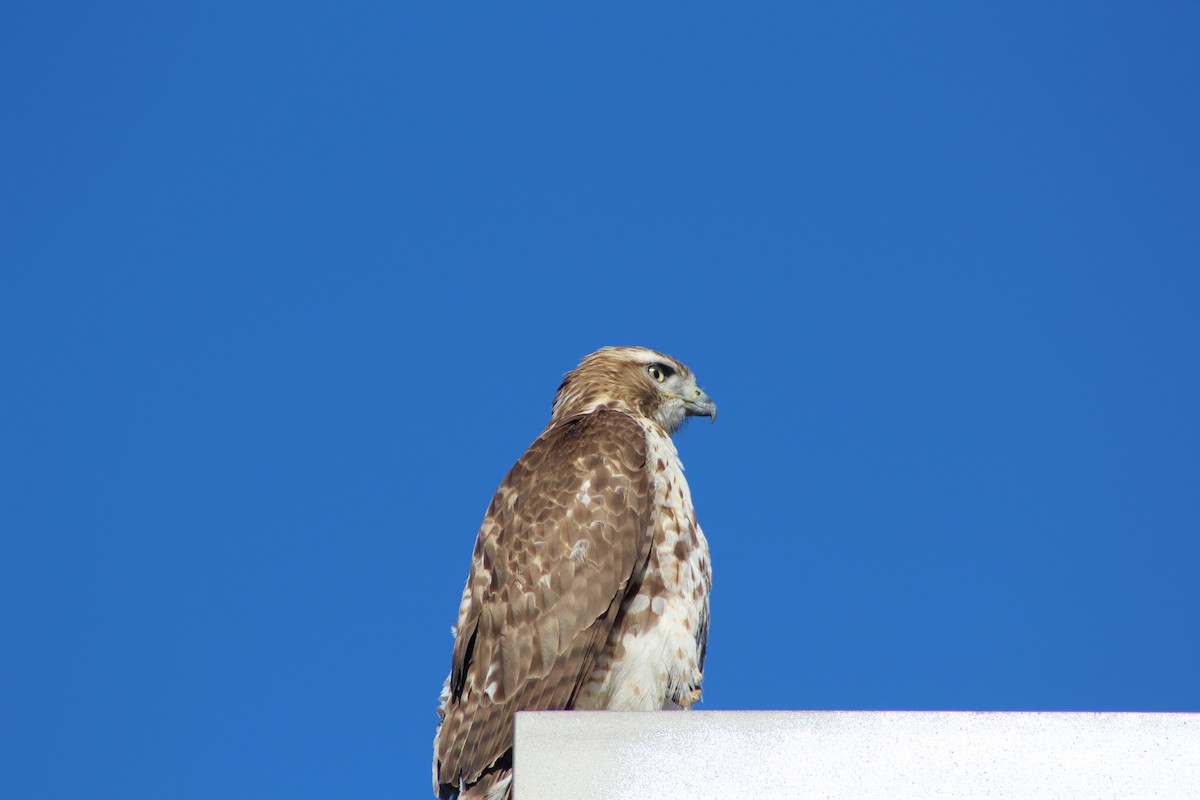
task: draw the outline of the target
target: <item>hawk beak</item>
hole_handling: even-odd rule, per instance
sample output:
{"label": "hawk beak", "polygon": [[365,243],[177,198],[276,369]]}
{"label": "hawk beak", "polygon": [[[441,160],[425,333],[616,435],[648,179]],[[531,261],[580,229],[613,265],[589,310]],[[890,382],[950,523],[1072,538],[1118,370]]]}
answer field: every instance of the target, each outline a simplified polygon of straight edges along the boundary
{"label": "hawk beak", "polygon": [[706,416],[710,417],[710,423],[714,423],[717,416],[717,407],[715,403],[709,396],[699,389],[694,389],[695,395],[692,399],[683,398],[687,416]]}

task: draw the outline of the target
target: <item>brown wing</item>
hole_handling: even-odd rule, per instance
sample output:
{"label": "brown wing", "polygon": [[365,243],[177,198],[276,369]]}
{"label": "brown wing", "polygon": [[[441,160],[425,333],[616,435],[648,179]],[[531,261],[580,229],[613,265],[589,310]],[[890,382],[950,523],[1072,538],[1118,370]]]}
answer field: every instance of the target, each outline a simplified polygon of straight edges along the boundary
{"label": "brown wing", "polygon": [[469,598],[461,611],[453,655],[449,700],[437,742],[438,780],[444,798],[464,779],[471,784],[512,748],[512,716],[516,710],[571,708],[604,643],[635,572],[642,570],[650,550],[652,497],[647,470],[645,437],[639,425],[625,413],[603,411],[566,420],[542,433],[510,471],[491,502],[476,543],[467,591]]}

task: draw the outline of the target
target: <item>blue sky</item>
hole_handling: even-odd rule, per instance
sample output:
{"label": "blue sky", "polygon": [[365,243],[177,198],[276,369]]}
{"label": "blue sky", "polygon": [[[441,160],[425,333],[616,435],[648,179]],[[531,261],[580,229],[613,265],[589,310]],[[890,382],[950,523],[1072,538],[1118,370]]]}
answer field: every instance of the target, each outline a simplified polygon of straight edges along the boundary
{"label": "blue sky", "polygon": [[560,375],[602,344],[647,344],[688,362],[722,410],[718,424],[688,426],[677,437],[715,565],[705,709],[1043,709],[1200,711],[1200,223],[1200,13],[1192,3],[507,4],[6,4],[0,12],[0,537],[1,795],[28,798],[427,797],[435,699],[449,665],[450,631],[475,532],[494,487],[545,423]]}

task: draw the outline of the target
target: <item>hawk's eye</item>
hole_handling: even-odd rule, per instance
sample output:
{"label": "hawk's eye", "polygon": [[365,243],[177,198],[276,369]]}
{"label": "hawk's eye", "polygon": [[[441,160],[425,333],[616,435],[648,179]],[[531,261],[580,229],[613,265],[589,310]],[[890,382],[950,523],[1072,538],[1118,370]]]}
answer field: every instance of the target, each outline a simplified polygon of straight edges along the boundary
{"label": "hawk's eye", "polygon": [[657,382],[661,383],[675,371],[665,364],[652,364],[647,367],[648,374]]}

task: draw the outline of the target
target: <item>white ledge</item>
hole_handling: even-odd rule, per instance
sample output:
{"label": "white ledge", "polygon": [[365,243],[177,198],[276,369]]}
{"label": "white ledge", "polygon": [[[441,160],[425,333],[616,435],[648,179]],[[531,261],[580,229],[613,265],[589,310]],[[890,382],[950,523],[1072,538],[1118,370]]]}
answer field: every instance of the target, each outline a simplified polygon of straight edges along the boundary
{"label": "white ledge", "polygon": [[599,800],[779,798],[1165,798],[1194,800],[1200,796],[1200,714],[1146,713],[853,712],[693,712],[644,713],[588,712],[522,712],[515,717],[515,800]]}

